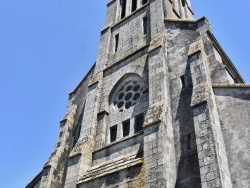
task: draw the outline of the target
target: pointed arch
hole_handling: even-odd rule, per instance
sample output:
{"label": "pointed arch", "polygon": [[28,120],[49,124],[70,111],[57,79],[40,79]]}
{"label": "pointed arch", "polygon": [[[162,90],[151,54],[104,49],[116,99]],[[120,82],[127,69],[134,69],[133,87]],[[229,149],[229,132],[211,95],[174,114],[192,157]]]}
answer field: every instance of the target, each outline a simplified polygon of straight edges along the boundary
{"label": "pointed arch", "polygon": [[[135,73],[127,73],[120,78],[114,86],[109,95],[109,105],[113,104],[114,106],[119,105],[117,106],[119,109],[126,108],[126,109],[133,105],[137,102],[139,101],[143,88],[143,81],[141,76]],[[120,104],[119,102],[120,100]],[[124,104],[124,108],[123,106]]]}

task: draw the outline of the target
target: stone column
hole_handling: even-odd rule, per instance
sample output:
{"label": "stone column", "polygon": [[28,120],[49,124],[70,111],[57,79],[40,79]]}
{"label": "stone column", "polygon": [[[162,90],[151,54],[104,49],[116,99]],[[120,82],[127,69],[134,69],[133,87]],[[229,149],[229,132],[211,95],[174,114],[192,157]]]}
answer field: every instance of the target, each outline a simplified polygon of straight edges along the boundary
{"label": "stone column", "polygon": [[194,124],[196,137],[197,147],[201,177],[202,188],[211,187],[215,188],[219,187],[228,188],[232,187],[232,184],[228,164],[227,158],[221,126],[219,121],[217,109],[212,89],[212,86],[209,73],[209,69],[206,61],[206,57],[204,51],[203,41],[201,40],[190,45],[188,60],[190,67],[193,85],[193,91],[191,105],[193,109],[194,120]]}
{"label": "stone column", "polygon": [[173,133],[170,103],[169,85],[168,78],[168,70],[164,51],[165,43],[164,36],[160,35],[151,42],[149,49],[148,59],[149,81],[149,107],[145,118],[144,125],[144,149],[145,175],[146,183],[145,187],[166,188],[171,188],[175,186],[176,173],[175,162],[175,154]]}
{"label": "stone column", "polygon": [[74,188],[77,183],[84,175],[92,165],[92,152],[94,151],[97,120],[97,115],[100,104],[100,99],[102,88],[102,71],[94,76],[90,83],[86,101],[85,106],[85,110],[83,116],[81,132],[80,137],[74,148],[71,152],[69,156],[68,167],[67,175],[65,184],[65,188]]}

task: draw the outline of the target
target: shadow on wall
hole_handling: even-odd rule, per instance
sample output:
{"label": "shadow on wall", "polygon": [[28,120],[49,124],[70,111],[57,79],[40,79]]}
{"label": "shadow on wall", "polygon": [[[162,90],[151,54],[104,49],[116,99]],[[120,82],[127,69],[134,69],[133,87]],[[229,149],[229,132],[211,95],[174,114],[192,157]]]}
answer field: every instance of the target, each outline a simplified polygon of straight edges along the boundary
{"label": "shadow on wall", "polygon": [[178,156],[176,160],[178,169],[177,170],[177,178],[175,188],[201,188],[200,170],[199,165],[196,142],[194,126],[193,114],[191,106],[192,90],[192,82],[190,69],[190,65],[188,63],[186,67],[185,75],[182,79],[182,83],[183,87],[181,91],[178,105],[176,118],[175,121],[179,123],[176,125],[180,127],[175,127],[176,130],[179,130],[179,134],[175,133],[176,147]]}

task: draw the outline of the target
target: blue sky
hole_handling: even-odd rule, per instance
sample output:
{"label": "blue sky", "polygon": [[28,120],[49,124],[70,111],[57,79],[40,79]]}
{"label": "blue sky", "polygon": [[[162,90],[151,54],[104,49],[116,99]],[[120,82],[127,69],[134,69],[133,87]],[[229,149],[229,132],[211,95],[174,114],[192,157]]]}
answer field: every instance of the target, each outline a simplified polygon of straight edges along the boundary
{"label": "blue sky", "polygon": [[[74,89],[95,61],[98,47],[100,32],[103,26],[107,0],[76,0],[72,1],[66,0],[0,0],[0,84],[1,88],[0,97],[0,129],[0,146],[1,150],[0,161],[0,188],[22,188],[41,170],[43,165],[53,150],[57,135],[60,120],[66,112],[68,93]],[[250,82],[250,66],[248,61],[250,40],[248,36],[250,32],[249,20],[250,16],[250,2],[245,0],[231,1],[214,1],[191,0],[196,18],[206,15],[210,21],[214,34],[247,83]]]}

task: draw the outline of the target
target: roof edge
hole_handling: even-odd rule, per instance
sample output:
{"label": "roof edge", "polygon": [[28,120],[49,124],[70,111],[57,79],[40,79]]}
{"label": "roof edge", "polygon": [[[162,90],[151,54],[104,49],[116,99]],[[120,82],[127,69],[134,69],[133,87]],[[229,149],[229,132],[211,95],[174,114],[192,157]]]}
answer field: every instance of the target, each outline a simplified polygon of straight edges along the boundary
{"label": "roof edge", "polygon": [[90,69],[85,75],[80,82],[73,91],[72,91],[67,95],[70,95],[76,92],[76,91],[85,80],[90,73],[95,67],[96,66],[96,62],[95,62]]}
{"label": "roof edge", "polygon": [[212,87],[215,88],[250,88],[250,84],[236,84],[222,83],[216,83],[212,84]]}

